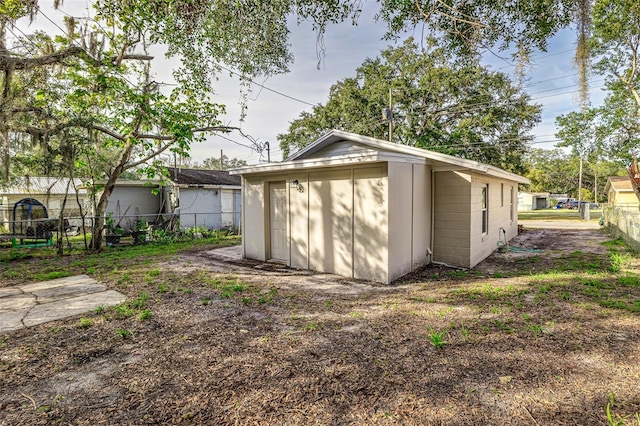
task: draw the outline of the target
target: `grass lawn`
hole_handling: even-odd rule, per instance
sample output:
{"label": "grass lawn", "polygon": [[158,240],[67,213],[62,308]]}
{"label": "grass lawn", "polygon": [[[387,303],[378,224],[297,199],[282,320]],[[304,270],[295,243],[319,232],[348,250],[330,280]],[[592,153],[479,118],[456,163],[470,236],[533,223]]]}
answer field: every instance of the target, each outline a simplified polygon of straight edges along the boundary
{"label": "grass lawn", "polygon": [[36,250],[0,252],[2,288],[62,274],[87,273],[129,297],[124,305],[0,335],[0,424],[253,424],[276,425],[321,424],[393,425],[444,424],[450,425],[509,424],[538,425],[638,424],[634,414],[640,411],[640,276],[634,255],[620,242],[592,232],[600,241],[577,238],[574,249],[502,255],[504,269],[463,271],[432,267],[389,287],[282,269],[278,265],[226,264],[209,257],[205,249],[235,243],[237,239],[110,249],[99,255],[74,254],[60,258]]}
{"label": "grass lawn", "polygon": [[[518,220],[551,220],[574,221],[580,221],[584,220],[580,216],[578,210],[570,209],[540,209],[542,210],[522,211],[518,211]],[[599,221],[603,211],[597,208],[596,210],[590,210],[590,222]]]}

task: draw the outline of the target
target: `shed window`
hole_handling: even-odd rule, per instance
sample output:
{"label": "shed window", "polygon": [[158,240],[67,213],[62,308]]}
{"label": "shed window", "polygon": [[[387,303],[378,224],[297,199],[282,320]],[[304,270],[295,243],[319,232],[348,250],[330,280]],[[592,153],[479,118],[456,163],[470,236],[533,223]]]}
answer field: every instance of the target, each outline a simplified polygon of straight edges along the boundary
{"label": "shed window", "polygon": [[482,203],[481,207],[482,213],[482,233],[485,234],[488,232],[488,189],[489,185],[485,184],[482,189],[482,199],[481,203]]}
{"label": "shed window", "polygon": [[501,183],[501,207],[504,207],[504,185],[505,184]]}

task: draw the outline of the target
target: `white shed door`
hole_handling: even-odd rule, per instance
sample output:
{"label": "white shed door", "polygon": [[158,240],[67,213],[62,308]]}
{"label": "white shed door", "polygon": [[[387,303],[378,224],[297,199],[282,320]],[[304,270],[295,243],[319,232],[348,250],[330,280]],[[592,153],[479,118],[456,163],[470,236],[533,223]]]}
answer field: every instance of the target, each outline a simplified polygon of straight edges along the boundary
{"label": "white shed door", "polygon": [[221,226],[224,228],[229,228],[233,227],[234,223],[234,201],[233,190],[221,190]]}
{"label": "white shed door", "polygon": [[270,255],[271,259],[282,261],[288,264],[289,260],[289,251],[287,225],[288,211],[287,207],[286,186],[286,182],[278,182],[269,184],[269,212],[270,234]]}

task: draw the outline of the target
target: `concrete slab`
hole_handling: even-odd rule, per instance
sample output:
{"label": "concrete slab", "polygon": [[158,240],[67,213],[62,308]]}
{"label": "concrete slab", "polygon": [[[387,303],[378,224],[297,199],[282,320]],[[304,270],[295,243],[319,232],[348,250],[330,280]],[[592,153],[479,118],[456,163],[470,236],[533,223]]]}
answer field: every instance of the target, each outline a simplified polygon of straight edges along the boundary
{"label": "concrete slab", "polygon": [[110,290],[103,292],[75,297],[68,298],[34,306],[26,315],[23,319],[24,326],[28,327],[56,320],[62,319],[94,310],[100,305],[109,306],[120,304],[126,300],[126,296],[116,291]]}
{"label": "concrete slab", "polygon": [[85,295],[107,291],[107,288],[103,285],[96,283],[94,279],[90,281],[71,283],[69,285],[57,286],[50,288],[46,288],[30,292],[37,297],[37,303],[48,303],[72,297]]}
{"label": "concrete slab", "polygon": [[0,288],[0,298],[17,295],[24,293],[18,288]]}
{"label": "concrete slab", "polygon": [[15,330],[69,317],[94,310],[101,305],[106,307],[122,303],[126,300],[126,296],[114,290],[110,290],[92,278],[85,275],[80,275],[24,285],[16,287],[0,289],[0,333]]}
{"label": "concrete slab", "polygon": [[17,330],[24,328],[24,324],[22,323],[22,319],[27,315],[29,311],[34,306],[28,306],[30,307],[4,312],[0,312],[0,333]]}
{"label": "concrete slab", "polygon": [[234,262],[242,260],[242,255],[243,253],[241,244],[236,246],[224,247],[211,250],[206,252],[209,255],[224,261],[234,261]]}
{"label": "concrete slab", "polygon": [[19,287],[23,292],[28,293],[51,289],[57,287],[63,286],[67,286],[79,283],[89,283],[98,284],[96,280],[86,275],[80,275],[76,276],[65,277],[46,281],[45,281],[24,285]]}
{"label": "concrete slab", "polygon": [[8,312],[18,310],[25,308],[30,308],[36,304],[36,297],[33,295],[20,293],[11,297],[0,298],[0,312]]}

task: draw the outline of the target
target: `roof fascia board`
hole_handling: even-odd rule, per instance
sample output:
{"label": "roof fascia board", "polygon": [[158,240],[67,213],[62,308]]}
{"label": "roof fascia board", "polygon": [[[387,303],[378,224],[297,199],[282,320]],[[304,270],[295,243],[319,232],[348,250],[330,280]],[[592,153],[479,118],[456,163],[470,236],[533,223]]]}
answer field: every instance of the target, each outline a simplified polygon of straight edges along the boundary
{"label": "roof fascia board", "polygon": [[190,188],[197,189],[241,189],[241,185],[224,185],[204,184],[174,184],[173,186],[178,188],[185,189],[192,189]]}
{"label": "roof fascia board", "polygon": [[311,159],[287,161],[279,163],[272,163],[254,166],[249,166],[231,170],[229,174],[237,174],[244,175],[260,173],[267,173],[294,170],[296,170],[302,167],[309,168],[313,168],[330,167],[335,166],[377,162],[383,161],[377,153],[376,154],[356,155],[348,155],[315,159]]}
{"label": "roof fascia board", "polygon": [[492,167],[476,161],[475,161],[452,156],[406,145],[398,144],[364,136],[336,130],[334,130],[324,135],[313,143],[287,158],[287,161],[293,161],[304,156],[320,150],[331,143],[344,140],[359,143],[385,151],[389,151],[428,159],[448,164],[458,165],[473,170],[485,172]]}

